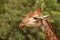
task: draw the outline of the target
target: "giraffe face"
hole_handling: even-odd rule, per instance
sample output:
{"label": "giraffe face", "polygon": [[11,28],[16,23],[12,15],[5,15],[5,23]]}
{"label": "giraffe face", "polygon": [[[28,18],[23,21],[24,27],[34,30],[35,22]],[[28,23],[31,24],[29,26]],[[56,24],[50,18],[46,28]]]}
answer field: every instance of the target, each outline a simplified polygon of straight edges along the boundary
{"label": "giraffe face", "polygon": [[31,17],[27,19],[27,23],[25,20],[26,24],[26,26],[30,26],[35,27],[40,26],[41,22],[42,21],[37,18],[41,17],[37,14],[35,15],[34,15]]}
{"label": "giraffe face", "polygon": [[26,27],[30,26],[35,27],[40,26],[41,22],[42,21],[37,18],[41,17],[39,15],[41,14],[31,14],[29,15],[24,19],[23,20],[21,24],[20,23],[20,27],[21,27],[28,26]]}
{"label": "giraffe face", "polygon": [[25,19],[23,19],[22,23],[20,23],[19,27],[21,27],[28,26],[26,27],[30,26],[34,27],[38,27],[42,25],[42,20],[46,19],[47,17],[48,16],[44,16],[40,13],[40,9],[36,9],[33,13],[29,13]]}

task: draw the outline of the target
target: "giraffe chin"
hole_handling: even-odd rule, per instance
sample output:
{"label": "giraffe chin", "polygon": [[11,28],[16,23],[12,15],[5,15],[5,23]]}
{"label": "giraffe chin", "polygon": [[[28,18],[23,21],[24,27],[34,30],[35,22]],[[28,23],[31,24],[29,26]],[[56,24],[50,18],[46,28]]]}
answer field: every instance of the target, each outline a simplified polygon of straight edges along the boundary
{"label": "giraffe chin", "polygon": [[21,23],[19,24],[19,28],[21,28],[25,27],[25,24]]}

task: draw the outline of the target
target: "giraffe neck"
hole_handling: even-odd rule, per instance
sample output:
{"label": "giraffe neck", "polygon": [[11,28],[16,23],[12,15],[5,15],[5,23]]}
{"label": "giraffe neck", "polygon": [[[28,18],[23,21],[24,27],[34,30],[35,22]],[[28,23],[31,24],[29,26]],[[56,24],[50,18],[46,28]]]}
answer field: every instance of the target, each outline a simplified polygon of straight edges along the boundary
{"label": "giraffe neck", "polygon": [[44,30],[45,37],[46,35],[46,40],[57,40],[57,38],[54,32],[54,31],[51,26],[48,22],[49,21],[45,20],[43,21],[44,27],[43,31]]}

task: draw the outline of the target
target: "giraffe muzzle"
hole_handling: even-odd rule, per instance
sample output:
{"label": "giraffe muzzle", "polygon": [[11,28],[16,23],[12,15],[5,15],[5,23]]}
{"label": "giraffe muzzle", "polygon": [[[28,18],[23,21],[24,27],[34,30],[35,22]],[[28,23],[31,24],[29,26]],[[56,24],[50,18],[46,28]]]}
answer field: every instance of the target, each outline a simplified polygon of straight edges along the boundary
{"label": "giraffe muzzle", "polygon": [[19,28],[22,28],[26,25],[24,23],[20,23],[19,26]]}

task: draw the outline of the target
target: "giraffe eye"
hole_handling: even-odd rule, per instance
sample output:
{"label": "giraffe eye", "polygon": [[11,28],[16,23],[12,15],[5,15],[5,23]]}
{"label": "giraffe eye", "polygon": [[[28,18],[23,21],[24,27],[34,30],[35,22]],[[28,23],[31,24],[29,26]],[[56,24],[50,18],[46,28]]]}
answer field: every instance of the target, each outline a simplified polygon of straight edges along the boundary
{"label": "giraffe eye", "polygon": [[36,17],[34,17],[34,19],[39,19]]}

